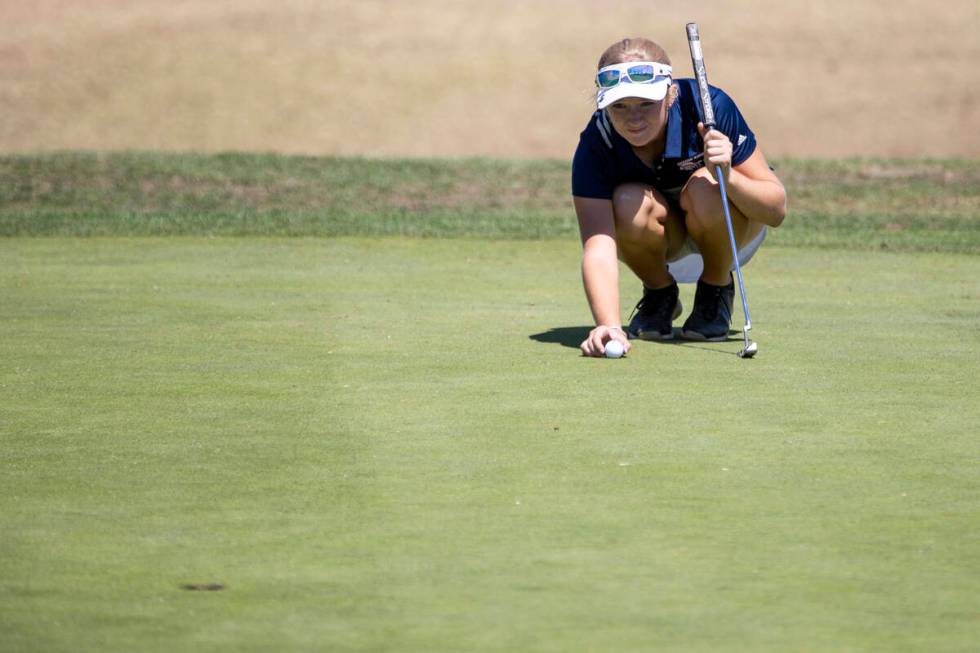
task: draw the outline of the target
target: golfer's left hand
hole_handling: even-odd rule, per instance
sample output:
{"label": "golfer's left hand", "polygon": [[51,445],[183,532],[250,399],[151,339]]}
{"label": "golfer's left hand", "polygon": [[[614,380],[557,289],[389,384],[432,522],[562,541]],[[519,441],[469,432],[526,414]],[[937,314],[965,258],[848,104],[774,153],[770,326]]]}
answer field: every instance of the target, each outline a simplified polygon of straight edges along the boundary
{"label": "golfer's left hand", "polygon": [[709,130],[699,121],[697,127],[704,143],[704,158],[709,171],[713,176],[717,176],[717,170],[720,169],[726,182],[728,182],[731,166],[733,150],[733,146],[729,138],[722,132],[716,129]]}

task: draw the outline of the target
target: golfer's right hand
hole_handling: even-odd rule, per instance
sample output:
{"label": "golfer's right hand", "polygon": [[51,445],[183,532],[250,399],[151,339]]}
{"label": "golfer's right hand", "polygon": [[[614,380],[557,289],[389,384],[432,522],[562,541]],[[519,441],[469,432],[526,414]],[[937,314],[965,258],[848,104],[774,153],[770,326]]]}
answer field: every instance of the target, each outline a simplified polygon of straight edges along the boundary
{"label": "golfer's right hand", "polygon": [[581,343],[580,348],[584,356],[595,357],[600,357],[604,356],[605,343],[614,339],[620,341],[623,345],[624,353],[628,353],[631,347],[631,345],[625,332],[622,328],[614,328],[601,325],[592,329],[588,337]]}

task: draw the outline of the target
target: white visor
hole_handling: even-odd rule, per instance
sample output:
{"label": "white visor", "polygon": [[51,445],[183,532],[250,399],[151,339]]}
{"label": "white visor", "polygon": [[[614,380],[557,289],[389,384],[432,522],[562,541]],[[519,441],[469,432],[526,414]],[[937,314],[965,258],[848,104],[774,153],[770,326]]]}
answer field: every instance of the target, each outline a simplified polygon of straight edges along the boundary
{"label": "white visor", "polygon": [[626,97],[637,97],[654,101],[660,101],[664,99],[672,82],[672,70],[670,66],[657,62],[627,62],[604,67],[598,71],[596,78],[597,89],[596,100],[598,109],[602,109]]}

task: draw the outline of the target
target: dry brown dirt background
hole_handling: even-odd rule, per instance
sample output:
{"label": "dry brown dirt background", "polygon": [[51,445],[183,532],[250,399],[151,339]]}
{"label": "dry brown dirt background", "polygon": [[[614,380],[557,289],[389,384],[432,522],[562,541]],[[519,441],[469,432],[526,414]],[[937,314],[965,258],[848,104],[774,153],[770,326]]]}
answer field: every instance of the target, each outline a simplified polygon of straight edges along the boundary
{"label": "dry brown dirt background", "polygon": [[0,152],[32,152],[57,149],[123,149],[275,151],[289,153],[385,156],[488,156],[510,158],[569,158],[591,109],[592,75],[600,51],[623,36],[649,35],[666,46],[681,77],[691,75],[683,27],[688,20],[700,23],[710,81],[735,96],[769,156],[980,157],[980,4],[977,0],[801,1],[682,2],[569,0],[477,1],[209,0],[0,0]]}

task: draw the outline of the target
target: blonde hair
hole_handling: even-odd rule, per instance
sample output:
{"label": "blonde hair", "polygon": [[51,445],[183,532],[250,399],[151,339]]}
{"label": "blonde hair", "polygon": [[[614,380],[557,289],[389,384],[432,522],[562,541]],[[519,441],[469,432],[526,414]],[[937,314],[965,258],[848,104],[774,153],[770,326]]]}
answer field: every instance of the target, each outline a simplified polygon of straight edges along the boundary
{"label": "blonde hair", "polygon": [[671,65],[670,59],[666,51],[658,44],[651,40],[644,38],[625,38],[609,46],[602,54],[598,63],[598,69],[611,65],[632,61],[646,61],[662,63]]}

